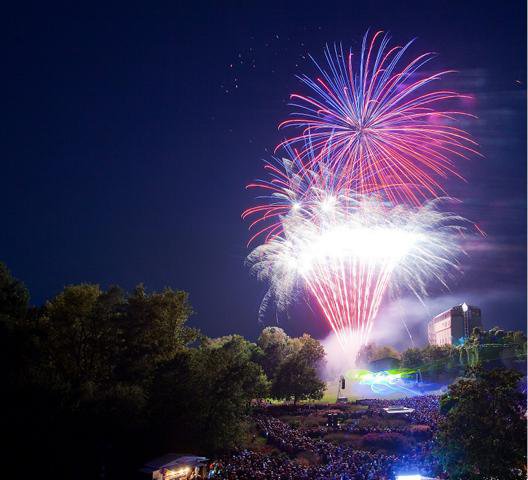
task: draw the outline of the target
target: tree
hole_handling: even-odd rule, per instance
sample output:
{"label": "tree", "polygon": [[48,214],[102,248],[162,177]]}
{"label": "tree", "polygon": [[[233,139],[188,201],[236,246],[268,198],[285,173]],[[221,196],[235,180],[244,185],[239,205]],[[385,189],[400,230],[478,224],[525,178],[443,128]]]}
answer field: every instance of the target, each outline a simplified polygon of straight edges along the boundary
{"label": "tree", "polygon": [[511,336],[511,341],[514,343],[521,344],[526,343],[527,339],[526,335],[521,331],[511,331],[513,332],[509,332]]}
{"label": "tree", "polygon": [[359,349],[356,359],[356,364],[361,367],[366,368],[370,362],[373,358],[376,346],[372,343],[364,345]]}
{"label": "tree", "polygon": [[498,327],[494,327],[488,331],[482,331],[475,327],[469,339],[467,339],[463,347],[468,355],[470,364],[480,364],[508,366],[525,359],[526,354],[526,335],[521,331],[506,331],[502,330]]}
{"label": "tree", "polygon": [[[94,459],[83,468],[84,477],[97,477],[103,464],[110,473],[110,464],[100,456],[102,450],[112,449],[111,457],[117,463],[120,454],[132,455],[141,446],[150,421],[150,399],[157,370],[187,348],[190,342],[197,338],[198,333],[186,325],[191,309],[186,292],[167,290],[149,295],[141,285],[129,296],[116,286],[104,291],[97,285],[70,285],[40,308],[26,310],[27,297],[15,282],[4,277],[0,280],[0,312],[18,312],[9,314],[9,322],[0,314],[0,324],[12,330],[10,361],[2,366],[17,374],[10,374],[16,379],[5,398],[12,403],[4,410],[10,412],[2,426],[15,450],[22,452],[36,444],[41,445],[36,461],[44,477],[43,462],[51,472],[59,466],[66,476],[73,476],[82,455]],[[75,445],[70,442],[71,437],[78,439]]]}
{"label": "tree", "polygon": [[13,383],[17,381],[26,373],[25,368],[29,363],[27,358],[31,351],[30,339],[25,330],[24,320],[26,319],[28,312],[29,293],[23,283],[13,277],[5,265],[0,261],[0,371],[2,375],[2,394],[12,395]]}
{"label": "tree", "polygon": [[143,285],[139,285],[127,299],[127,303],[120,326],[125,344],[123,376],[131,380],[140,378],[144,381],[149,381],[157,365],[170,360],[177,353],[198,338],[198,331],[185,325],[192,313],[192,308],[189,302],[188,293],[183,291],[174,291],[168,288],[159,293],[147,294]]}
{"label": "tree", "polygon": [[250,406],[253,399],[261,398],[267,395],[269,385],[266,377],[261,367],[252,361],[252,344],[239,335],[234,335],[232,338],[220,344],[198,350],[197,378],[201,378],[197,392],[204,401],[198,408],[198,414],[202,421],[202,427],[201,432],[205,434],[205,446],[210,450],[224,449],[235,444],[240,437],[242,426],[242,422],[250,411]]}
{"label": "tree", "polygon": [[60,293],[45,305],[40,321],[40,326],[45,337],[45,366],[49,371],[53,369],[53,376],[69,388],[77,390],[82,389],[106,388],[106,384],[112,377],[119,346],[118,325],[114,313],[116,305],[121,305],[124,301],[122,292],[115,289],[104,295],[98,285],[81,284],[67,287]]}
{"label": "tree", "polygon": [[262,331],[257,341],[257,346],[262,350],[262,355],[259,362],[268,378],[273,378],[280,364],[286,357],[289,351],[290,345],[290,338],[280,327],[265,327]]}
{"label": "tree", "polygon": [[305,333],[302,337],[292,340],[292,346],[291,351],[281,363],[277,369],[272,384],[272,396],[277,399],[293,400],[295,405],[299,400],[314,399],[318,399],[322,398],[326,384],[320,380],[318,376],[317,371],[325,355],[324,349],[320,343]]}
{"label": "tree", "polygon": [[[0,417],[0,428],[7,440],[7,448],[3,455],[10,461],[4,463],[4,475],[10,477],[9,467],[14,467],[16,462],[19,458],[21,449],[27,445],[22,440],[19,428],[32,413],[34,409],[26,408],[33,398],[34,391],[30,392],[32,396],[28,397],[21,394],[28,391],[24,388],[31,378],[30,369],[34,361],[37,366],[40,360],[37,349],[38,345],[34,345],[32,333],[25,323],[29,315],[28,308],[29,294],[23,283],[13,277],[5,265],[0,261],[0,373],[2,381],[0,383],[0,407],[3,413]],[[32,432],[24,433],[25,438]]]}
{"label": "tree", "polygon": [[251,400],[267,395],[269,385],[262,368],[252,361],[253,349],[254,345],[237,334],[217,339],[206,339],[199,348],[180,352],[170,361],[160,367],[153,391],[154,416],[160,430],[166,439],[167,447],[194,448],[199,451],[209,452],[228,449],[236,445],[242,434],[246,417],[250,410]]}
{"label": "tree", "polygon": [[463,363],[467,363],[465,359],[468,353],[466,346],[461,346],[455,347],[451,345],[435,346],[437,345],[428,345],[423,348],[409,348],[402,353],[402,367],[412,369],[417,369],[429,380],[437,380],[439,376],[446,375],[453,378],[463,372],[462,367]]}
{"label": "tree", "polygon": [[23,283],[13,277],[4,263],[0,262],[0,321],[4,323],[12,323],[23,317],[28,309],[29,293]]}
{"label": "tree", "polygon": [[402,353],[402,367],[412,369],[414,369],[422,367],[424,362],[422,350],[418,348],[409,348]]}
{"label": "tree", "polygon": [[497,369],[489,371],[476,368],[469,371],[469,377],[461,379],[450,386],[448,392],[441,400],[441,408],[446,417],[439,425],[438,442],[438,454],[442,464],[451,478],[464,480],[500,478],[504,480],[525,478],[526,470],[526,426],[524,398],[517,386],[522,375],[512,370]]}
{"label": "tree", "polygon": [[362,366],[368,368],[370,363],[374,361],[383,359],[388,358],[392,358],[400,361],[401,356],[397,350],[390,346],[379,346],[373,343],[368,344],[363,346],[358,353],[357,360],[357,364]]}
{"label": "tree", "polygon": [[448,373],[453,368],[458,368],[459,360],[457,352],[453,346],[449,345],[438,346],[434,345],[428,345],[422,350],[423,360],[424,364],[422,368],[423,372],[433,379],[444,373]]}

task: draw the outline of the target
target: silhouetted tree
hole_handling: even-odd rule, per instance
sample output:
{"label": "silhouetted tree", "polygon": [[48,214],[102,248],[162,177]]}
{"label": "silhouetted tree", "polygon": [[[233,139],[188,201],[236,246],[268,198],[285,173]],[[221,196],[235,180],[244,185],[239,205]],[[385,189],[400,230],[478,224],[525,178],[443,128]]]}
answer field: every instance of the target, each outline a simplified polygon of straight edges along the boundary
{"label": "silhouetted tree", "polygon": [[0,262],[0,321],[3,323],[12,323],[24,317],[28,309],[29,295],[28,291],[22,282],[14,278],[4,263]]}
{"label": "silhouetted tree", "polygon": [[182,448],[191,446],[200,451],[210,452],[228,449],[236,445],[242,435],[246,417],[250,410],[251,401],[267,395],[269,385],[262,368],[252,361],[254,345],[238,335],[234,335],[217,339],[206,339],[200,348],[180,352],[172,360],[160,367],[153,391],[153,406],[158,429],[162,431],[168,446],[178,445]]}
{"label": "silhouetted tree", "polygon": [[124,361],[122,374],[129,378],[144,381],[149,381],[157,365],[170,360],[178,352],[198,338],[198,332],[185,324],[192,313],[192,308],[189,303],[187,292],[167,289],[159,293],[147,294],[143,285],[139,285],[127,299],[127,303],[121,323],[121,328],[125,344]]}
{"label": "silhouetted tree", "polygon": [[[1,363],[4,371],[4,411],[10,413],[3,416],[2,430],[10,439],[14,454],[9,456],[15,468],[19,463],[16,453],[33,451],[31,461],[38,465],[39,473],[44,476],[59,469],[65,477],[93,478],[100,475],[102,467],[111,472],[110,457],[117,465],[120,455],[132,455],[142,447],[150,418],[149,399],[156,370],[171,359],[197,337],[197,332],[186,325],[191,309],[186,292],[176,292],[168,289],[160,293],[147,294],[141,285],[129,296],[115,286],[103,292],[98,285],[70,285],[39,309],[27,309],[27,293],[20,283],[11,279],[3,265],[0,269],[0,315],[1,341],[5,343],[2,354],[9,353]],[[82,461],[83,468],[80,472],[77,467]]]}

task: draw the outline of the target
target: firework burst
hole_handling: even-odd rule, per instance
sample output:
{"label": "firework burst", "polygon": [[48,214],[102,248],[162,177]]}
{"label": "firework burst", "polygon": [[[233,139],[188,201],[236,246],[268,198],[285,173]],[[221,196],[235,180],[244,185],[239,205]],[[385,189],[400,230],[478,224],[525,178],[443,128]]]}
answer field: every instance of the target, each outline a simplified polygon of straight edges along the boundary
{"label": "firework burst", "polygon": [[434,90],[431,84],[452,71],[446,71],[430,74],[424,73],[424,67],[435,55],[426,53],[408,62],[403,61],[412,41],[402,46],[389,47],[390,37],[378,31],[369,42],[368,33],[364,36],[359,59],[356,61],[351,51],[347,52],[337,45],[325,49],[326,69],[316,63],[320,76],[313,78],[303,75],[298,78],[310,89],[307,95],[291,94],[292,105],[295,109],[290,118],[280,124],[279,128],[296,127],[301,132],[288,138],[278,148],[285,145],[297,147],[303,159],[315,149],[317,153],[315,160],[330,158],[329,166],[338,178],[337,182],[346,184],[360,194],[383,192],[391,201],[418,204],[423,200],[445,193],[437,178],[452,175],[459,176],[455,168],[456,160],[477,152],[475,143],[466,132],[456,126],[456,120],[469,114],[448,107],[453,100],[468,97],[451,90]]}
{"label": "firework burst", "polygon": [[265,309],[272,299],[280,309],[284,309],[298,293],[306,289],[316,301],[344,350],[354,357],[360,347],[368,342],[374,320],[386,291],[396,292],[402,289],[409,289],[421,298],[426,292],[426,285],[433,279],[445,284],[450,273],[457,270],[462,249],[460,245],[460,233],[465,227],[465,220],[454,214],[442,212],[438,209],[439,199],[419,207],[391,206],[374,196],[347,195],[343,192],[330,202],[326,199],[314,200],[310,210],[293,210],[282,219],[283,233],[270,241],[255,248],[247,258],[252,270],[260,279],[268,282],[270,287],[260,308]]}
{"label": "firework burst", "polygon": [[268,282],[269,289],[261,304],[261,315],[271,301],[284,310],[296,296],[306,292],[314,299],[349,358],[354,359],[360,347],[368,342],[381,301],[389,292],[396,294],[403,288],[422,298],[429,282],[436,281],[447,287],[447,279],[458,270],[462,247],[462,234],[468,224],[462,217],[441,210],[438,195],[444,191],[437,178],[456,174],[455,161],[475,152],[475,143],[468,134],[454,125],[456,119],[467,114],[440,106],[464,96],[452,91],[431,89],[431,84],[448,72],[425,75],[420,72],[433,55],[425,54],[407,63],[402,60],[412,42],[400,47],[389,47],[389,37],[378,31],[369,42],[365,34],[359,61],[354,63],[352,53],[345,54],[342,48],[326,49],[327,70],[319,67],[321,78],[299,77],[311,91],[311,96],[292,95],[297,112],[280,126],[301,129],[300,133],[289,138],[277,148],[281,155],[265,163],[266,177],[248,185],[261,191],[257,205],[247,209],[242,216],[251,220],[252,235],[249,242],[262,241],[248,256],[248,263],[258,278]]}

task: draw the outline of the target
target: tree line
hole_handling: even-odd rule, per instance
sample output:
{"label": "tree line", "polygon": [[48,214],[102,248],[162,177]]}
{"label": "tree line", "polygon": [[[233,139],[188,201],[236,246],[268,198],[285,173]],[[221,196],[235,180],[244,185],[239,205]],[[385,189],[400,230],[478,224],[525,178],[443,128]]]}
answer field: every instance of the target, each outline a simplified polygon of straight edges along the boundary
{"label": "tree line", "polygon": [[420,371],[425,381],[447,381],[458,376],[462,376],[468,367],[484,366],[489,369],[494,367],[516,369],[522,372],[526,372],[526,360],[527,338],[523,331],[505,331],[496,326],[488,331],[475,327],[469,337],[460,345],[427,345],[423,347],[413,347],[400,352],[391,346],[382,346],[371,343],[362,347],[358,354],[357,365],[367,369],[374,367],[376,362],[383,359],[392,360],[395,368]]}
{"label": "tree line", "polygon": [[296,401],[323,397],[324,385],[317,373],[325,352],[319,342],[306,334],[298,338],[289,338],[281,328],[265,327],[255,344],[236,334],[212,339],[187,324],[193,312],[187,292],[170,290],[149,293],[142,284],[128,294],[117,286],[102,290],[98,285],[85,284],[68,286],[40,307],[30,307],[28,290],[0,262],[0,348],[2,376],[2,430],[9,441],[6,468],[19,473],[20,469],[38,471],[39,476],[59,478],[133,478],[144,460],[168,451],[176,451],[211,454],[235,447],[244,434],[246,418],[255,399],[264,398]]}

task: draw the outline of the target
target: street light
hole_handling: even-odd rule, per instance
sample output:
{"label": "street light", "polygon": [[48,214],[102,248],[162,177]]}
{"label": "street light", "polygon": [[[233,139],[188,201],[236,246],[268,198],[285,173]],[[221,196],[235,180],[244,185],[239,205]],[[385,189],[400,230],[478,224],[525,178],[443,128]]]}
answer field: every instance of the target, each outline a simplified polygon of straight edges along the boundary
{"label": "street light", "polygon": [[464,302],[462,305],[462,308],[464,320],[464,337],[468,338],[469,336],[469,312],[468,314],[469,309],[468,305]]}

